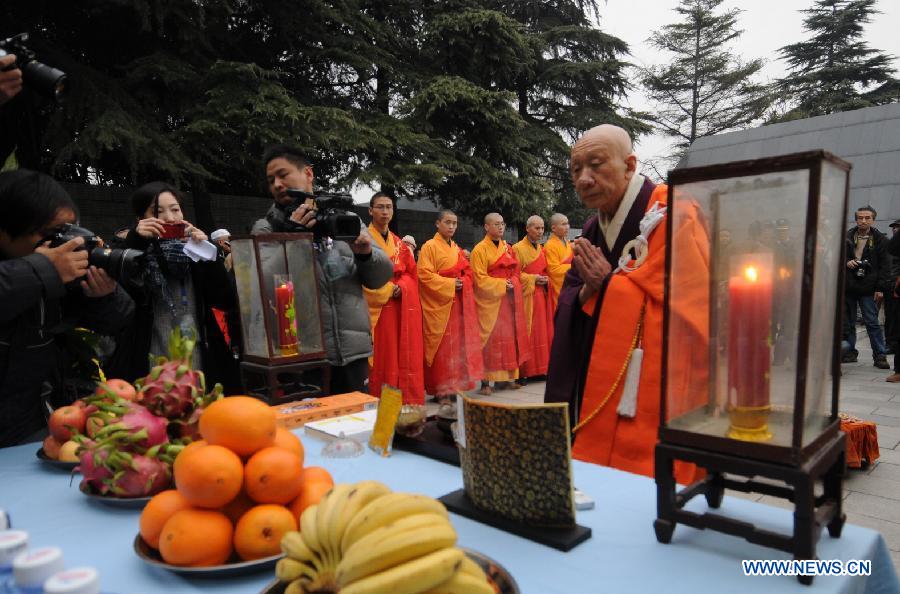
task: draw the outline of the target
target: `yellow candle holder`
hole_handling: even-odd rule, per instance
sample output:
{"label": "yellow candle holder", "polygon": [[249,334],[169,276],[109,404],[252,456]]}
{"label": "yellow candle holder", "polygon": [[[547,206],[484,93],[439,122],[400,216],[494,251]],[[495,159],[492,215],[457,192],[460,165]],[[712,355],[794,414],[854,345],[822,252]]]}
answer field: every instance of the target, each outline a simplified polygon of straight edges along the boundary
{"label": "yellow candle holder", "polygon": [[766,442],[772,439],[772,434],[768,429],[768,418],[771,411],[771,405],[763,406],[735,406],[729,409],[730,425],[727,435],[729,438],[752,442]]}

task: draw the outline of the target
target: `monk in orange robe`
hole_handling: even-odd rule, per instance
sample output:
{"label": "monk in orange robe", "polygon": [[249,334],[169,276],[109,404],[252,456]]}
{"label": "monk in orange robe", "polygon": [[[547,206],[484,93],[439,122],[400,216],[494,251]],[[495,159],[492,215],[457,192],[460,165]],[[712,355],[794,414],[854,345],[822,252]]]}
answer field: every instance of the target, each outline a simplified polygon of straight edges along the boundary
{"label": "monk in orange robe", "polygon": [[519,377],[519,369],[530,356],[530,351],[519,270],[519,263],[513,250],[503,239],[505,224],[501,215],[497,213],[491,213],[485,216],[485,238],[474,247],[471,254],[471,263],[475,281],[475,299],[478,312],[485,373],[480,394],[487,395],[494,393],[489,382],[493,381],[497,389],[517,389],[522,387],[514,381]]}
{"label": "monk in orange robe", "polygon": [[[660,388],[662,365],[663,282],[665,269],[666,218],[649,233],[649,243],[639,261],[632,257],[630,242],[641,232],[639,224],[647,213],[666,206],[667,187],[655,185],[636,171],[636,161],[627,132],[617,126],[601,125],[590,130],[574,144],[571,155],[571,172],[576,191],[585,206],[599,212],[585,223],[582,237],[573,242],[573,264],[560,295],[545,401],[568,401],[576,423],[573,454],[575,458],[654,477],[654,453],[660,422]],[[708,288],[709,258],[706,231],[696,218],[682,216],[674,230],[681,251],[696,269],[696,278],[688,280],[697,299],[672,304],[671,315],[678,328],[676,343],[670,344],[669,384],[685,397],[667,412],[673,416],[707,403],[708,310],[705,306]],[[625,374],[621,373],[637,346],[644,350],[635,392],[624,394]],[[676,461],[675,474],[679,483],[690,483],[702,476],[696,466]],[[623,253],[629,270],[618,269]]]}
{"label": "monk in orange robe", "polygon": [[370,201],[369,214],[373,218],[368,230],[374,243],[380,247],[390,259],[394,268],[393,278],[377,291],[363,287],[370,315],[373,338],[373,354],[369,361],[369,390],[372,395],[379,396],[383,385],[388,384],[401,390],[404,404],[424,404],[424,380],[422,324],[422,316],[415,259],[409,247],[387,228],[394,214],[393,201],[390,196],[382,192],[377,192]]}
{"label": "monk in orange robe", "polygon": [[570,226],[568,219],[564,214],[556,213],[550,217],[551,234],[544,247],[544,252],[547,263],[547,269],[550,282],[550,300],[552,311],[556,311],[559,296],[566,274],[571,266],[573,256],[572,243],[567,239]]}
{"label": "monk in orange robe", "polygon": [[433,395],[440,401],[458,392],[474,389],[483,372],[480,335],[474,296],[474,283],[471,267],[461,248],[452,240],[457,228],[457,216],[451,211],[442,209],[436,222],[437,234],[423,245],[419,253],[418,272],[423,324],[426,392]]}
{"label": "monk in orange robe", "polygon": [[529,337],[531,356],[520,368],[520,378],[528,378],[545,375],[548,367],[553,328],[553,312],[548,291],[549,283],[545,253],[540,242],[544,233],[544,220],[535,214],[526,221],[526,237],[512,246],[520,265],[520,279],[522,290],[527,333]]}

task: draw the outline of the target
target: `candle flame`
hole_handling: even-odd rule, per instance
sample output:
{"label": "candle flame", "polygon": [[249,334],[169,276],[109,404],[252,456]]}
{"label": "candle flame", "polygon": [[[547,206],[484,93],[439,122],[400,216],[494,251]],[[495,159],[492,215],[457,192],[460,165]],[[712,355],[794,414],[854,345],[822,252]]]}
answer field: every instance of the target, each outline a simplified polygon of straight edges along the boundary
{"label": "candle flame", "polygon": [[754,266],[747,266],[744,271],[744,275],[747,280],[751,282],[756,282],[758,279],[758,269]]}

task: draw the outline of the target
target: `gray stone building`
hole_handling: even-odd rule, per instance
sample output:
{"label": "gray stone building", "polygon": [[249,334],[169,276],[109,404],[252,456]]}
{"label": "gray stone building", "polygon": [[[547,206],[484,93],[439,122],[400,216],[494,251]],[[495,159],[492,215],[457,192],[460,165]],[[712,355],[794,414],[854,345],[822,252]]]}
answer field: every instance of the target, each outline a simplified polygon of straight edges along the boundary
{"label": "gray stone building", "polygon": [[889,223],[900,217],[900,102],[887,105],[763,126],[753,129],[705,137],[694,142],[678,167],[691,167],[773,156],[817,149],[824,149],[851,163],[849,207],[851,220],[856,207],[870,205],[876,209],[878,214],[876,225],[882,232],[887,232]]}

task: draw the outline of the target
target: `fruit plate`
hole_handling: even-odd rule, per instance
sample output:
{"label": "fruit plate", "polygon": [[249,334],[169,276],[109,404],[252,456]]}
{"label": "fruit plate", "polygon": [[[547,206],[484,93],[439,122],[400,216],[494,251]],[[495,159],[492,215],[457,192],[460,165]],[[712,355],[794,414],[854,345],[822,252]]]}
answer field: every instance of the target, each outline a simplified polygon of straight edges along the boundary
{"label": "fruit plate", "polygon": [[[521,594],[519,587],[507,570],[490,558],[478,552],[463,548],[462,549],[468,557],[477,563],[493,581],[497,587],[499,594]],[[266,585],[260,594],[283,594],[288,583],[275,580]]]}
{"label": "fruit plate", "polygon": [[138,534],[134,541],[134,550],[138,557],[150,566],[168,570],[174,573],[195,577],[205,577],[216,578],[243,575],[265,570],[272,570],[279,559],[284,556],[281,554],[251,561],[241,561],[236,558],[234,562],[216,566],[202,567],[187,567],[171,565],[162,560],[159,552],[148,546]]}
{"label": "fruit plate", "polygon": [[150,501],[151,497],[137,497],[131,498],[117,497],[106,495],[101,495],[82,491],[83,494],[91,500],[102,504],[114,507],[134,509],[141,509]]}
{"label": "fruit plate", "polygon": [[36,453],[37,458],[43,462],[51,466],[61,470],[70,471],[74,469],[78,464],[77,462],[62,461],[48,457],[41,446]]}

